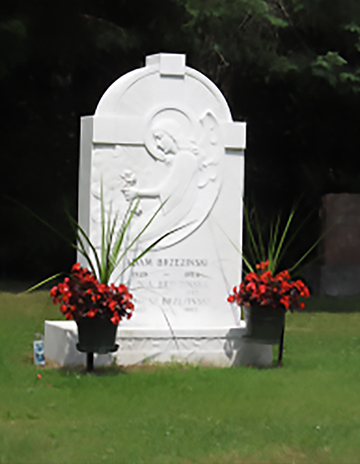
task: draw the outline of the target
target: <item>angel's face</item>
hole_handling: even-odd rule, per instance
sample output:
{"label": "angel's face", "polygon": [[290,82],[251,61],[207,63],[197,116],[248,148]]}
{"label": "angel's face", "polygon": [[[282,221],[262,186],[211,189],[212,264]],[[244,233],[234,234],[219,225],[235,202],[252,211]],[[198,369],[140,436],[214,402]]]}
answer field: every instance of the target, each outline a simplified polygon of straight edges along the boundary
{"label": "angel's face", "polygon": [[156,131],[154,134],[155,143],[157,148],[162,151],[165,155],[170,154],[175,154],[176,152],[176,145],[174,141],[170,135],[163,131]]}

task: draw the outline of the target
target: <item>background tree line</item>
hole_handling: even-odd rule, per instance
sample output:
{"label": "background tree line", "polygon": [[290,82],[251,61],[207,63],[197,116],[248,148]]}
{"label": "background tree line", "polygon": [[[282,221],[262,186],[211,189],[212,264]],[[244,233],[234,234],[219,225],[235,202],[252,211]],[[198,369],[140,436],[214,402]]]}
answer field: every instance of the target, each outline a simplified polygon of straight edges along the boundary
{"label": "background tree line", "polygon": [[[215,82],[227,99],[234,119],[248,122],[248,147],[246,153],[246,196],[252,199],[260,215],[287,209],[301,196],[299,220],[312,208],[319,209],[322,194],[342,192],[358,193],[360,189],[360,158],[358,154],[358,128],[360,117],[360,3],[354,0],[191,0],[18,0],[6,0],[0,7],[0,92],[2,112],[1,137],[2,145],[0,179],[1,199],[0,278],[38,278],[70,267],[75,255],[65,242],[8,198],[24,204],[69,238],[73,237],[64,209],[76,216],[77,200],[80,116],[93,114],[100,97],[112,82],[130,70],[142,66],[146,55],[162,52],[187,53],[187,65],[199,70]],[[304,248],[317,237],[319,224],[316,218],[309,222],[298,246]]]}

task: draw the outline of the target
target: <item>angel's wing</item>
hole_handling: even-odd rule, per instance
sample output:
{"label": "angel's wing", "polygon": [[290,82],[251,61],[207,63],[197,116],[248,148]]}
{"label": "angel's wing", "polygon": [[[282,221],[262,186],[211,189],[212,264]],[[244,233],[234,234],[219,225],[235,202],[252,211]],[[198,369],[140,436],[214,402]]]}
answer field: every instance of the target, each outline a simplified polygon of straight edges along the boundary
{"label": "angel's wing", "polygon": [[198,145],[199,147],[199,178],[198,187],[203,188],[210,182],[216,182],[219,172],[219,165],[223,148],[222,144],[220,127],[218,122],[212,113],[209,111],[200,119],[201,127],[201,137]]}

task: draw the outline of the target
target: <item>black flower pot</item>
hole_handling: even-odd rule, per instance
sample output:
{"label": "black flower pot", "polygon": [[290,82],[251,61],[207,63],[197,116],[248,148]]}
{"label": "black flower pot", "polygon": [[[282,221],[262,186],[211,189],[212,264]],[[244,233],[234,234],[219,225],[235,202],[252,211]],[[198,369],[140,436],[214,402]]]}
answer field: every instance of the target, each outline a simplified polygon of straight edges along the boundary
{"label": "black flower pot", "polygon": [[119,347],[115,343],[116,339],[117,325],[113,324],[110,320],[111,319],[94,317],[94,318],[85,317],[76,321],[78,329],[78,337],[79,341],[76,347],[79,351],[89,353],[95,353],[104,354],[116,351]]}
{"label": "black flower pot", "polygon": [[285,324],[285,309],[279,308],[275,308],[264,306],[255,306],[253,307],[245,307],[244,309],[246,326],[246,334],[244,337],[245,340],[250,342],[264,344],[281,344],[282,335]]}

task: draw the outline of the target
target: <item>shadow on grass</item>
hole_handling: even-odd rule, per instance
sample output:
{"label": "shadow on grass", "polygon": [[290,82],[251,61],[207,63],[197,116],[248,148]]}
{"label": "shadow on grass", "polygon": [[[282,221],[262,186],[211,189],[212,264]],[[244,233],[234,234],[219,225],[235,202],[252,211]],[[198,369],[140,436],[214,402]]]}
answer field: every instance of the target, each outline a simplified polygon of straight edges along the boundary
{"label": "shadow on grass", "polygon": [[85,366],[61,367],[48,367],[51,369],[57,369],[60,374],[64,376],[75,375],[82,375],[99,376],[113,377],[119,375],[125,375],[129,372],[122,366],[118,366],[114,364],[110,366],[103,366],[95,367],[92,372],[88,372]]}
{"label": "shadow on grass", "polygon": [[304,311],[309,312],[317,312],[340,313],[351,313],[360,312],[360,294],[355,296],[343,296],[339,297],[331,296],[313,296],[309,298],[306,302],[306,306]]}
{"label": "shadow on grass", "polygon": [[182,371],[191,369],[194,370],[199,370],[214,369],[214,366],[199,365],[187,363],[176,362],[160,363],[144,363],[126,366],[114,364],[107,366],[95,366],[93,372],[87,372],[86,366],[72,366],[62,367],[47,359],[45,369],[56,370],[62,375],[66,376],[73,375],[81,375],[110,376],[124,375],[139,372],[152,374],[157,371],[161,372],[165,371],[175,371],[179,370]]}

